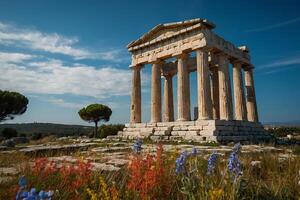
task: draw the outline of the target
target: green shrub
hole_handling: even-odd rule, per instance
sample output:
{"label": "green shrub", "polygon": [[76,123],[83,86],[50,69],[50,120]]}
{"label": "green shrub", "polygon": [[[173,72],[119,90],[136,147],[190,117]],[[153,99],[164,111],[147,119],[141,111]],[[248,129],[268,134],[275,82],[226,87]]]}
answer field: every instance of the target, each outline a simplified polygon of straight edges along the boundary
{"label": "green shrub", "polygon": [[4,129],[3,129],[2,133],[2,137],[6,138],[7,139],[14,138],[12,137],[17,137],[18,135],[18,133],[15,129],[11,128],[6,128]]}
{"label": "green shrub", "polygon": [[105,138],[110,135],[117,135],[118,131],[124,130],[123,129],[125,126],[122,124],[112,124],[104,125],[104,124],[100,126],[98,130],[98,137],[101,138]]}
{"label": "green shrub", "polygon": [[38,140],[42,138],[42,134],[40,133],[33,133],[31,136],[31,140]]}

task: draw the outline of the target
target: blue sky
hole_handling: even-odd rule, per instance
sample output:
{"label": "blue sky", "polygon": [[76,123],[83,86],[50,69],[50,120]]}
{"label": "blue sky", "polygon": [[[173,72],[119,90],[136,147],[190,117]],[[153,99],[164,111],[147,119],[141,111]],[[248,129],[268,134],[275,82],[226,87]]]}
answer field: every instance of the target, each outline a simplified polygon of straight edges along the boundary
{"label": "blue sky", "polygon": [[[299,0],[292,0],[210,1],[191,0],[181,1],[170,0],[160,1],[130,1],[106,1],[50,0],[46,1],[34,0],[21,1],[9,0],[1,0],[0,8],[0,88],[21,92],[29,98],[30,102],[26,113],[9,122],[49,122],[75,124],[87,124],[79,118],[77,113],[80,108],[90,103],[103,103],[109,105],[113,111],[111,123],[124,123],[129,120],[130,90],[131,74],[128,68],[130,61],[130,55],[127,51],[126,46],[130,41],[134,40],[158,24],[185,20],[195,18],[205,18],[216,24],[215,32],[233,43],[237,46],[246,45],[250,48],[252,62],[255,67],[255,84],[260,120],[264,122],[300,120],[300,44],[299,40],[300,30],[300,16],[299,12],[300,4]],[[150,117],[150,65],[143,70],[142,77],[143,81],[142,100],[143,121],[148,121]],[[196,106],[196,75],[191,73],[191,106]],[[176,90],[176,77],[173,82]]]}

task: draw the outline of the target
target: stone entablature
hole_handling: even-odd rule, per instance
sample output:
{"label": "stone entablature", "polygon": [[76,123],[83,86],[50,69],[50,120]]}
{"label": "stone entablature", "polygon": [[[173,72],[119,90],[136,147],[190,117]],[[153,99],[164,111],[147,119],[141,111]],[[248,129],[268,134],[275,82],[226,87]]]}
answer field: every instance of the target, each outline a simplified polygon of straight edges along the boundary
{"label": "stone entablature", "polygon": [[176,56],[181,54],[184,52],[189,52],[203,47],[210,49],[210,51],[215,53],[222,52],[228,55],[232,60],[236,59],[242,61],[246,65],[250,65],[250,57],[247,52],[235,46],[214,33],[211,29],[215,27],[214,25],[206,20],[200,19],[195,19],[193,20],[185,21],[177,23],[162,24],[157,26],[139,39],[130,43],[127,47],[132,54],[132,62],[131,66],[135,66],[154,62],[159,59],[164,59]]}

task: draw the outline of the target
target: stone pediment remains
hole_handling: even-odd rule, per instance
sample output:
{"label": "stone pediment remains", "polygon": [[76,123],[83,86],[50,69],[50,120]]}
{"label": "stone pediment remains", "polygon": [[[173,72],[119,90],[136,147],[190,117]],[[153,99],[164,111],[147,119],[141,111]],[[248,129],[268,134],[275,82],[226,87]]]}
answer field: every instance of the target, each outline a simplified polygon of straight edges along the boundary
{"label": "stone pediment remains", "polygon": [[196,27],[193,25],[201,24],[207,28],[211,29],[215,27],[216,26],[212,23],[207,21],[207,20],[198,18],[198,19],[189,20],[185,21],[172,23],[160,24],[156,26],[151,30],[138,39],[134,41],[133,41],[127,46],[128,48],[146,43],[148,43],[152,44],[156,42],[160,41],[164,39],[170,38],[184,32],[188,30],[191,30]]}

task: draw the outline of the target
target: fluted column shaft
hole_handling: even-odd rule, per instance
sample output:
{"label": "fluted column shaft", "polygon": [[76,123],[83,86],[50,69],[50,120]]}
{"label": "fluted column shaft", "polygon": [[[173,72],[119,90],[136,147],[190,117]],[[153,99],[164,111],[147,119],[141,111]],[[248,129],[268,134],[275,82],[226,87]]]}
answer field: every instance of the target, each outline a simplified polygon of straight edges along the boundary
{"label": "fluted column shaft", "polygon": [[213,115],[213,119],[220,119],[219,101],[219,83],[218,72],[218,68],[215,66],[214,65],[211,69],[212,75],[211,83],[212,99]]}
{"label": "fluted column shaft", "polygon": [[219,58],[219,93],[220,119],[225,120],[231,120],[233,119],[232,102],[230,77],[229,76],[229,65],[228,67],[229,62],[226,56],[224,55],[220,55]]}
{"label": "fluted column shaft", "polygon": [[140,72],[141,66],[136,66],[132,68],[132,83],[131,98],[130,117],[130,122],[133,123],[140,123],[141,121],[141,83]]}
{"label": "fluted column shaft", "polygon": [[178,121],[186,121],[190,120],[189,111],[190,110],[188,100],[188,92],[187,94],[188,86],[188,75],[189,75],[187,70],[186,67],[187,58],[188,58],[187,54],[183,54],[178,57],[178,67],[177,65],[178,71],[177,77],[178,79],[177,84],[178,82],[177,91],[178,99],[177,97],[178,105]]}
{"label": "fluted column shaft", "polygon": [[197,63],[197,75],[198,95],[198,118],[199,120],[204,119],[212,119],[213,114],[212,113],[211,91],[210,86],[209,68],[208,63],[208,53],[205,51],[200,49],[196,51]]}
{"label": "fluted column shaft", "polygon": [[243,121],[247,120],[247,116],[246,105],[245,100],[243,83],[242,78],[241,63],[237,62],[236,62],[234,63],[233,64],[233,87],[234,91],[235,113],[235,119],[238,120],[243,120]]}
{"label": "fluted column shaft", "polygon": [[247,98],[247,103],[246,101],[247,109],[247,113],[248,121],[257,122],[258,122],[258,117],[256,100],[254,84],[253,73],[253,69],[251,68],[246,70],[245,71],[245,82]]}
{"label": "fluted column shaft", "polygon": [[165,122],[169,122],[174,121],[174,110],[173,95],[173,91],[172,76],[170,75],[165,75],[164,86],[164,108],[163,121]]}
{"label": "fluted column shaft", "polygon": [[151,91],[151,122],[161,122],[161,64],[163,64],[159,61],[156,62],[152,64],[152,72]]}

